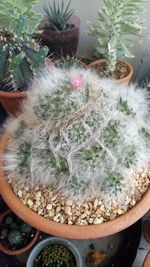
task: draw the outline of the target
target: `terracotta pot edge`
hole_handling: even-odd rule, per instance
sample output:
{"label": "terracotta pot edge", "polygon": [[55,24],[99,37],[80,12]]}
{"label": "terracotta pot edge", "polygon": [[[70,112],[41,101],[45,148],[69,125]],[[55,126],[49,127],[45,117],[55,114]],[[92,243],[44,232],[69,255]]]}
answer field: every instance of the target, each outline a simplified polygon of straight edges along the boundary
{"label": "terracotta pot edge", "polygon": [[19,98],[26,97],[27,96],[27,92],[13,92],[15,93],[10,92],[0,91],[0,97],[9,98]]}

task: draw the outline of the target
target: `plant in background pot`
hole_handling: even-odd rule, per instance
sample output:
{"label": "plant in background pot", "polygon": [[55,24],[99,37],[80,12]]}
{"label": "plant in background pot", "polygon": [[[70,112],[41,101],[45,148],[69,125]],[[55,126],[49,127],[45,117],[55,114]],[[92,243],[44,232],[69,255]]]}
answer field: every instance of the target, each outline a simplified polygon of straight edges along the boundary
{"label": "plant in background pot", "polygon": [[125,1],[115,0],[113,1],[104,1],[104,5],[102,9],[103,10],[99,10],[98,15],[99,25],[94,25],[89,22],[90,31],[89,33],[97,38],[98,44],[96,50],[99,54],[103,56],[105,60],[98,60],[90,64],[90,66],[95,69],[104,77],[109,77],[117,79],[119,83],[128,83],[132,76],[133,72],[132,66],[126,62],[122,61],[123,57],[131,58],[135,56],[130,52],[130,48],[134,42],[130,37],[137,35],[141,32],[142,28],[142,23],[143,22],[139,21],[138,14],[144,10],[140,7],[140,3],[144,2],[141,0],[133,0]]}
{"label": "plant in background pot", "polygon": [[73,238],[80,238],[98,237],[119,231],[136,221],[149,209],[150,196],[148,187],[150,182],[149,175],[150,131],[148,124],[149,118],[149,97],[144,90],[138,89],[134,86],[124,86],[124,90],[120,90],[120,86],[108,79],[102,79],[90,70],[73,67],[69,69],[57,68],[53,67],[44,70],[34,81],[28,96],[21,116],[8,122],[7,131],[2,138],[0,153],[5,155],[0,163],[0,192],[10,207],[36,228],[55,235]]}
{"label": "plant in background pot", "polygon": [[74,67],[72,66],[79,68],[87,68],[87,65],[76,57],[74,56],[69,56],[69,55],[65,57],[62,57],[54,62],[54,64],[57,68],[70,69],[70,67]]}
{"label": "plant in background pot", "polygon": [[35,74],[37,68],[43,64],[47,53],[47,48],[40,49],[39,45],[35,43],[34,39],[32,37],[33,34],[35,34],[38,21],[41,19],[41,16],[37,14],[32,10],[32,6],[37,2],[36,0],[28,1],[20,1],[2,0],[0,4],[0,24],[2,27],[0,33],[0,102],[6,111],[14,116],[19,110],[19,105],[22,99],[26,97],[26,91],[28,87],[31,80]]}
{"label": "plant in background pot", "polygon": [[54,0],[52,5],[49,3],[44,3],[43,7],[46,15],[46,19],[43,21],[39,27],[43,31],[41,35],[37,38],[41,39],[41,44],[46,45],[49,49],[49,54],[52,54],[55,58],[57,57],[70,55],[71,56],[76,55],[78,45],[79,37],[79,19],[76,17],[73,18],[72,16],[74,12],[73,9],[70,9],[70,5],[71,1],[69,1],[65,7],[64,2],[63,0],[61,2],[61,3],[55,1]]}
{"label": "plant in background pot", "polygon": [[12,255],[17,255],[23,253],[31,248],[37,240],[39,235],[39,231],[27,224],[15,215],[11,210],[6,210],[0,217],[0,250],[7,254]]}
{"label": "plant in background pot", "polygon": [[27,263],[26,267],[42,267],[40,266],[47,267],[54,267],[52,266],[59,267],[82,267],[82,260],[79,252],[75,245],[66,239],[60,238],[51,237],[41,241],[39,244],[37,244],[30,254]]}

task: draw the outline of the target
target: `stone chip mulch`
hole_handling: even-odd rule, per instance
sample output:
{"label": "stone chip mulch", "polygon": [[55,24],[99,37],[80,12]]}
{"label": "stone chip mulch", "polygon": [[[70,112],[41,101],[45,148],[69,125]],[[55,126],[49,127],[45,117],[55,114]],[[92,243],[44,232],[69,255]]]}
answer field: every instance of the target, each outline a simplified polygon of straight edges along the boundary
{"label": "stone chip mulch", "polygon": [[23,183],[9,180],[9,184],[10,183],[15,193],[25,205],[38,214],[50,220],[61,223],[73,225],[82,225],[101,224],[102,222],[112,220],[124,213],[138,202],[148,187],[150,182],[150,172],[146,174],[144,171],[141,173],[136,175],[135,186],[133,190],[127,195],[125,200],[122,204],[114,201],[106,205],[102,199],[98,198],[81,204],[77,203],[73,203],[72,200],[66,199],[60,196],[59,192],[55,192],[48,188],[43,189],[37,186],[33,189],[28,185],[24,185]]}

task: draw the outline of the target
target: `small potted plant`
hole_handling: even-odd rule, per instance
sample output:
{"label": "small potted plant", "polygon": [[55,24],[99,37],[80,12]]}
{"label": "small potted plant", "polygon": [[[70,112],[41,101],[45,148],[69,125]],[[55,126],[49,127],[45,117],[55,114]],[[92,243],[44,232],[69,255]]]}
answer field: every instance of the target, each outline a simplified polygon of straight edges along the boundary
{"label": "small potted plant", "polygon": [[116,0],[113,1],[104,1],[104,5],[102,9],[98,11],[98,15],[99,25],[94,25],[90,23],[89,24],[90,29],[89,34],[96,37],[98,44],[96,48],[97,54],[99,54],[105,59],[93,61],[90,65],[90,67],[96,69],[102,77],[110,77],[116,79],[120,83],[128,83],[132,77],[133,71],[132,66],[128,63],[121,60],[125,57],[130,58],[135,57],[130,51],[133,41],[131,37],[140,33],[142,29],[142,23],[143,22],[139,21],[138,14],[144,10],[138,5],[144,1],[134,0],[127,1],[125,0],[122,1]]}
{"label": "small potted plant", "polygon": [[0,219],[0,250],[7,254],[12,255],[17,255],[23,253],[31,248],[37,240],[39,235],[39,231],[35,229],[31,226],[27,224],[14,214],[11,210],[8,210],[1,214]]}
{"label": "small potted plant", "polygon": [[2,25],[0,33],[0,102],[3,107],[8,113],[12,115],[16,115],[19,110],[19,106],[21,102],[26,96],[26,91],[28,87],[31,80],[35,74],[38,67],[42,66],[47,53],[47,49],[43,48],[41,50],[32,37],[35,34],[37,25],[41,17],[40,15],[35,13],[32,9],[32,7],[37,1],[33,0],[29,2],[27,1],[23,1],[13,2],[10,6],[10,1],[6,0],[7,1],[2,0],[0,4],[0,24]]}
{"label": "small potted plant", "polygon": [[21,116],[8,122],[6,131],[1,140],[0,147],[0,154],[4,156],[0,163],[0,192],[6,202],[17,213],[36,228],[57,236],[79,239],[100,237],[117,232],[127,227],[136,221],[149,209],[150,189],[149,155],[150,150],[149,105],[149,95],[143,90],[136,88],[136,85],[124,86],[124,90],[120,90],[120,86],[110,79],[102,79],[95,73],[89,69],[70,67],[70,69],[53,67],[44,70],[34,81],[28,96]]}
{"label": "small potted plant", "polygon": [[46,45],[49,49],[49,54],[54,56],[52,57],[56,58],[61,56],[65,56],[64,57],[68,55],[72,56],[76,55],[78,45],[79,37],[79,29],[80,23],[78,18],[74,16],[75,17],[72,16],[74,12],[74,10],[69,8],[71,7],[70,6],[71,0],[70,0],[66,6],[64,5],[64,1],[62,0],[61,3],[55,1],[54,0],[52,5],[48,2],[49,3],[44,3],[43,8],[45,12],[46,16],[45,20],[40,24],[39,29],[43,29],[41,35],[38,37],[40,41],[41,39],[41,44]]}
{"label": "small potted plant", "polygon": [[54,60],[54,65],[57,67],[65,69],[68,69],[73,66],[79,68],[87,68],[87,65],[76,57],[74,56],[69,56],[69,55],[65,57],[62,57],[59,59],[55,61]]}
{"label": "small potted plant", "polygon": [[45,267],[49,266],[49,267],[53,266],[58,267],[82,267],[82,260],[79,252],[77,248],[71,242],[71,241],[61,238],[50,237],[42,241],[36,245],[30,254],[28,259],[26,267],[41,267],[41,266]]}

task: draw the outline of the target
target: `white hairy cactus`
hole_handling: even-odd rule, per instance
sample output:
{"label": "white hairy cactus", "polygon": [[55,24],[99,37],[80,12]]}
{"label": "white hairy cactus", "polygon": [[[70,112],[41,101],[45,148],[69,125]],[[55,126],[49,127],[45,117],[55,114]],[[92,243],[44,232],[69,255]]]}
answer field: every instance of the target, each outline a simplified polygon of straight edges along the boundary
{"label": "white hairy cactus", "polygon": [[9,178],[21,179],[25,182],[28,181],[32,186],[39,185],[45,187],[49,186],[58,191],[64,196],[73,198],[74,200],[83,201],[101,196],[108,199],[117,196],[121,199],[131,190],[135,182],[135,174],[142,170],[149,171],[150,139],[150,129],[147,124],[149,117],[148,97],[146,91],[142,90],[134,85],[126,86],[121,87],[113,81],[105,79],[100,79],[96,74],[91,71],[73,67],[69,70],[53,68],[43,70],[41,74],[34,80],[25,102],[22,115],[17,119],[11,120],[7,122],[7,128],[11,133],[11,137],[5,157],[5,168]]}

